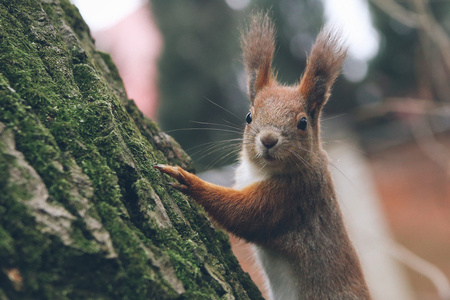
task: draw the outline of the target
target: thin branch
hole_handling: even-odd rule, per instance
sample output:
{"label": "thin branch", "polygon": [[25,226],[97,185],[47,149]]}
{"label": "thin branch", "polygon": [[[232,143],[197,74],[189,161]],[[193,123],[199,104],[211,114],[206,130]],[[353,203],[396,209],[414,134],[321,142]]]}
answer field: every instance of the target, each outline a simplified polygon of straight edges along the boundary
{"label": "thin branch", "polygon": [[409,122],[412,134],[415,140],[423,153],[439,166],[443,168],[450,178],[450,153],[449,149],[438,141],[433,130],[428,122],[428,118],[433,117],[446,117],[450,118],[450,105],[442,104],[437,104],[434,102],[422,99],[410,98],[393,97],[385,99],[387,100],[376,107],[365,107],[360,110],[360,114],[364,119],[374,117],[386,115],[388,113],[393,113],[414,116],[414,122]]}
{"label": "thin branch", "polygon": [[398,243],[393,242],[387,243],[387,249],[390,254],[403,263],[412,269],[428,278],[436,288],[438,292],[439,296],[442,300],[450,300],[450,283],[444,272],[435,265],[424,259],[420,257],[414,253]]}
{"label": "thin branch", "polygon": [[448,148],[437,140],[435,134],[426,118],[422,117],[420,122],[416,122],[410,124],[411,130],[415,139],[417,144],[425,155],[439,166],[443,168],[446,172],[447,176],[450,177],[450,154]]}
{"label": "thin branch", "polygon": [[423,30],[427,35],[438,47],[448,69],[450,70],[450,40],[444,29],[439,25],[426,5],[425,0],[413,0],[416,11],[407,10],[393,0],[370,0],[388,15],[397,21],[409,27]]}
{"label": "thin branch", "polygon": [[432,13],[429,9],[424,0],[414,0],[414,4],[417,12],[416,11],[417,20],[420,25],[420,29],[424,31],[427,35],[438,47],[440,51],[448,70],[450,70],[450,39],[445,31],[441,25],[437,22]]}
{"label": "thin branch", "polygon": [[413,28],[417,28],[419,24],[417,14],[404,8],[393,0],[371,0],[376,5],[388,15],[392,18],[405,25]]}

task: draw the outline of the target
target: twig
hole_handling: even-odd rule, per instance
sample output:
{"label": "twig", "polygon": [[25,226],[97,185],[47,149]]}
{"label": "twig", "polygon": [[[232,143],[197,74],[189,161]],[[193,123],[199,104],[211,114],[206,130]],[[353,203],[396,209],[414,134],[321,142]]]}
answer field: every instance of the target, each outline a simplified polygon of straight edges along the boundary
{"label": "twig", "polygon": [[387,248],[388,252],[398,260],[412,269],[430,279],[430,280],[436,288],[438,292],[439,296],[442,300],[450,300],[450,283],[448,279],[444,273],[436,266],[420,257],[409,250],[405,247],[399,244],[392,241],[393,242],[387,243]]}
{"label": "twig", "polygon": [[434,18],[431,12],[426,5],[425,0],[414,0],[414,4],[417,12],[416,14],[420,29],[422,29],[427,35],[438,47],[440,51],[448,70],[450,70],[450,40],[448,36],[445,31]]}
{"label": "twig", "polygon": [[448,69],[450,70],[450,40],[445,31],[435,19],[430,11],[428,10],[424,0],[414,0],[416,12],[404,8],[393,0],[370,0],[388,15],[397,21],[409,27],[423,30],[427,35],[438,47]]}
{"label": "twig", "polygon": [[405,25],[409,27],[416,28],[418,27],[417,15],[413,12],[403,8],[401,5],[392,0],[371,0],[376,5],[388,15],[392,18]]}
{"label": "twig", "polygon": [[436,138],[434,133],[430,125],[424,115],[420,118],[422,122],[415,122],[410,124],[411,130],[415,139],[417,144],[425,155],[426,155],[439,166],[441,166],[445,170],[448,177],[450,177],[450,154],[448,148],[440,143]]}
{"label": "twig", "polygon": [[444,104],[437,104],[431,101],[414,98],[391,97],[393,98],[386,98],[386,101],[376,107],[365,107],[360,110],[360,114],[363,114],[363,118],[368,118],[386,115],[388,113],[396,113],[410,116],[414,116],[413,122],[409,122],[412,134],[416,142],[425,155],[445,170],[446,174],[450,177],[450,152],[448,148],[442,144],[436,139],[435,134],[428,121],[428,118],[433,116],[450,117],[450,105]]}

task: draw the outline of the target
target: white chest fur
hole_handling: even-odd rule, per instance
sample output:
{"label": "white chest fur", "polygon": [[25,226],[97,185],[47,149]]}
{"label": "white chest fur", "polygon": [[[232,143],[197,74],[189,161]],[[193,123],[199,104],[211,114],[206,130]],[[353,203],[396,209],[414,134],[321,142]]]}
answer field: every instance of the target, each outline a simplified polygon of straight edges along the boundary
{"label": "white chest fur", "polygon": [[299,294],[295,282],[295,276],[292,264],[283,257],[278,254],[277,252],[258,245],[254,245],[255,252],[261,265],[265,272],[268,280],[268,288],[271,300],[295,300],[299,299]]}
{"label": "white chest fur", "polygon": [[[295,286],[295,277],[292,264],[283,257],[273,250],[268,249],[262,246],[254,245],[255,253],[266,275],[268,288],[270,297],[273,300],[290,300],[299,299],[298,291]],[[235,184],[234,188],[240,189],[257,182],[262,181],[268,178],[267,171],[260,169],[248,160],[244,154],[242,156],[239,167],[237,168],[235,176]]]}
{"label": "white chest fur", "polygon": [[267,171],[257,167],[248,160],[245,154],[243,154],[238,167],[235,174],[235,183],[234,188],[241,189],[254,183],[262,181],[268,178]]}

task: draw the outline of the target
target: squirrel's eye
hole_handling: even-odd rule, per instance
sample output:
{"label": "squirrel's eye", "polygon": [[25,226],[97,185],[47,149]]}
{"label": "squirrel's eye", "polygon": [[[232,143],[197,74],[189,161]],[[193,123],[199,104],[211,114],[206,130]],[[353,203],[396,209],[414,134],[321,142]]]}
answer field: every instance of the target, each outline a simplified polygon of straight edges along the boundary
{"label": "squirrel's eye", "polygon": [[249,112],[246,117],[246,121],[248,125],[249,124],[252,122],[252,116],[251,112]]}
{"label": "squirrel's eye", "polygon": [[297,126],[297,128],[304,131],[306,130],[308,121],[307,121],[306,117],[302,117]]}

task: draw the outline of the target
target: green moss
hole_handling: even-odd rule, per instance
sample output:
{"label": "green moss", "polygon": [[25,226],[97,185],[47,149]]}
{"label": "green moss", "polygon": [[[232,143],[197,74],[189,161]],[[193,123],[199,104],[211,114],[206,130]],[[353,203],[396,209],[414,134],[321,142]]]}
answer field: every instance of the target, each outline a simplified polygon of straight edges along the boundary
{"label": "green moss", "polygon": [[[106,65],[108,69],[107,73],[104,74],[107,76],[105,76],[109,83],[113,86],[119,85],[119,89],[123,83],[118,70],[113,61],[111,55],[108,54],[101,51],[97,51],[98,54],[102,59]],[[128,102],[127,98],[126,100],[125,98],[126,102]]]}
{"label": "green moss", "polygon": [[[12,256],[15,252],[14,247],[14,241],[10,234],[2,227],[0,225],[0,258],[1,260],[5,260]],[[4,206],[0,206],[0,215],[3,215],[5,210]]]}
{"label": "green moss", "polygon": [[[188,255],[183,255],[179,252],[172,251],[168,251],[172,263],[178,276],[183,282],[188,290],[189,289],[195,288],[197,285],[196,281],[201,278],[201,271],[197,264],[192,263],[192,257],[186,256]],[[183,247],[186,252],[193,249],[186,249],[186,247]]]}
{"label": "green moss", "polygon": [[104,96],[104,92],[106,88],[101,79],[93,68],[87,64],[78,64],[73,67],[73,72],[74,78],[82,95],[90,101],[95,101],[102,100]]}
{"label": "green moss", "polygon": [[[17,151],[23,155],[23,161],[37,172],[31,176],[30,169],[19,167],[16,160],[0,142],[0,192],[6,197],[0,197],[0,279],[0,298],[3,292],[8,298],[91,299],[220,299],[226,292],[208,270],[208,265],[230,285],[231,293],[238,299],[258,299],[261,295],[240,268],[230,249],[226,235],[211,226],[203,211],[186,197],[164,185],[165,179],[151,166],[156,163],[169,163],[192,169],[190,159],[172,138],[160,131],[156,123],[144,117],[133,102],[128,100],[118,73],[109,55],[96,51],[86,25],[75,8],[66,0],[47,1],[26,0],[0,2],[0,121],[13,136]],[[19,172],[23,182],[40,181],[48,194],[47,204],[68,211],[74,219],[70,221],[68,241],[39,221],[28,202],[34,195],[23,185],[8,181],[13,168]],[[23,288],[17,289],[1,272],[6,267],[17,267],[23,278]],[[157,199],[164,207],[170,220],[163,226],[152,217],[157,209]],[[166,280],[171,271],[163,270],[169,266],[177,276],[171,280]],[[85,216],[98,220],[98,225],[87,224]],[[113,247],[111,251],[105,241],[109,241]]]}

